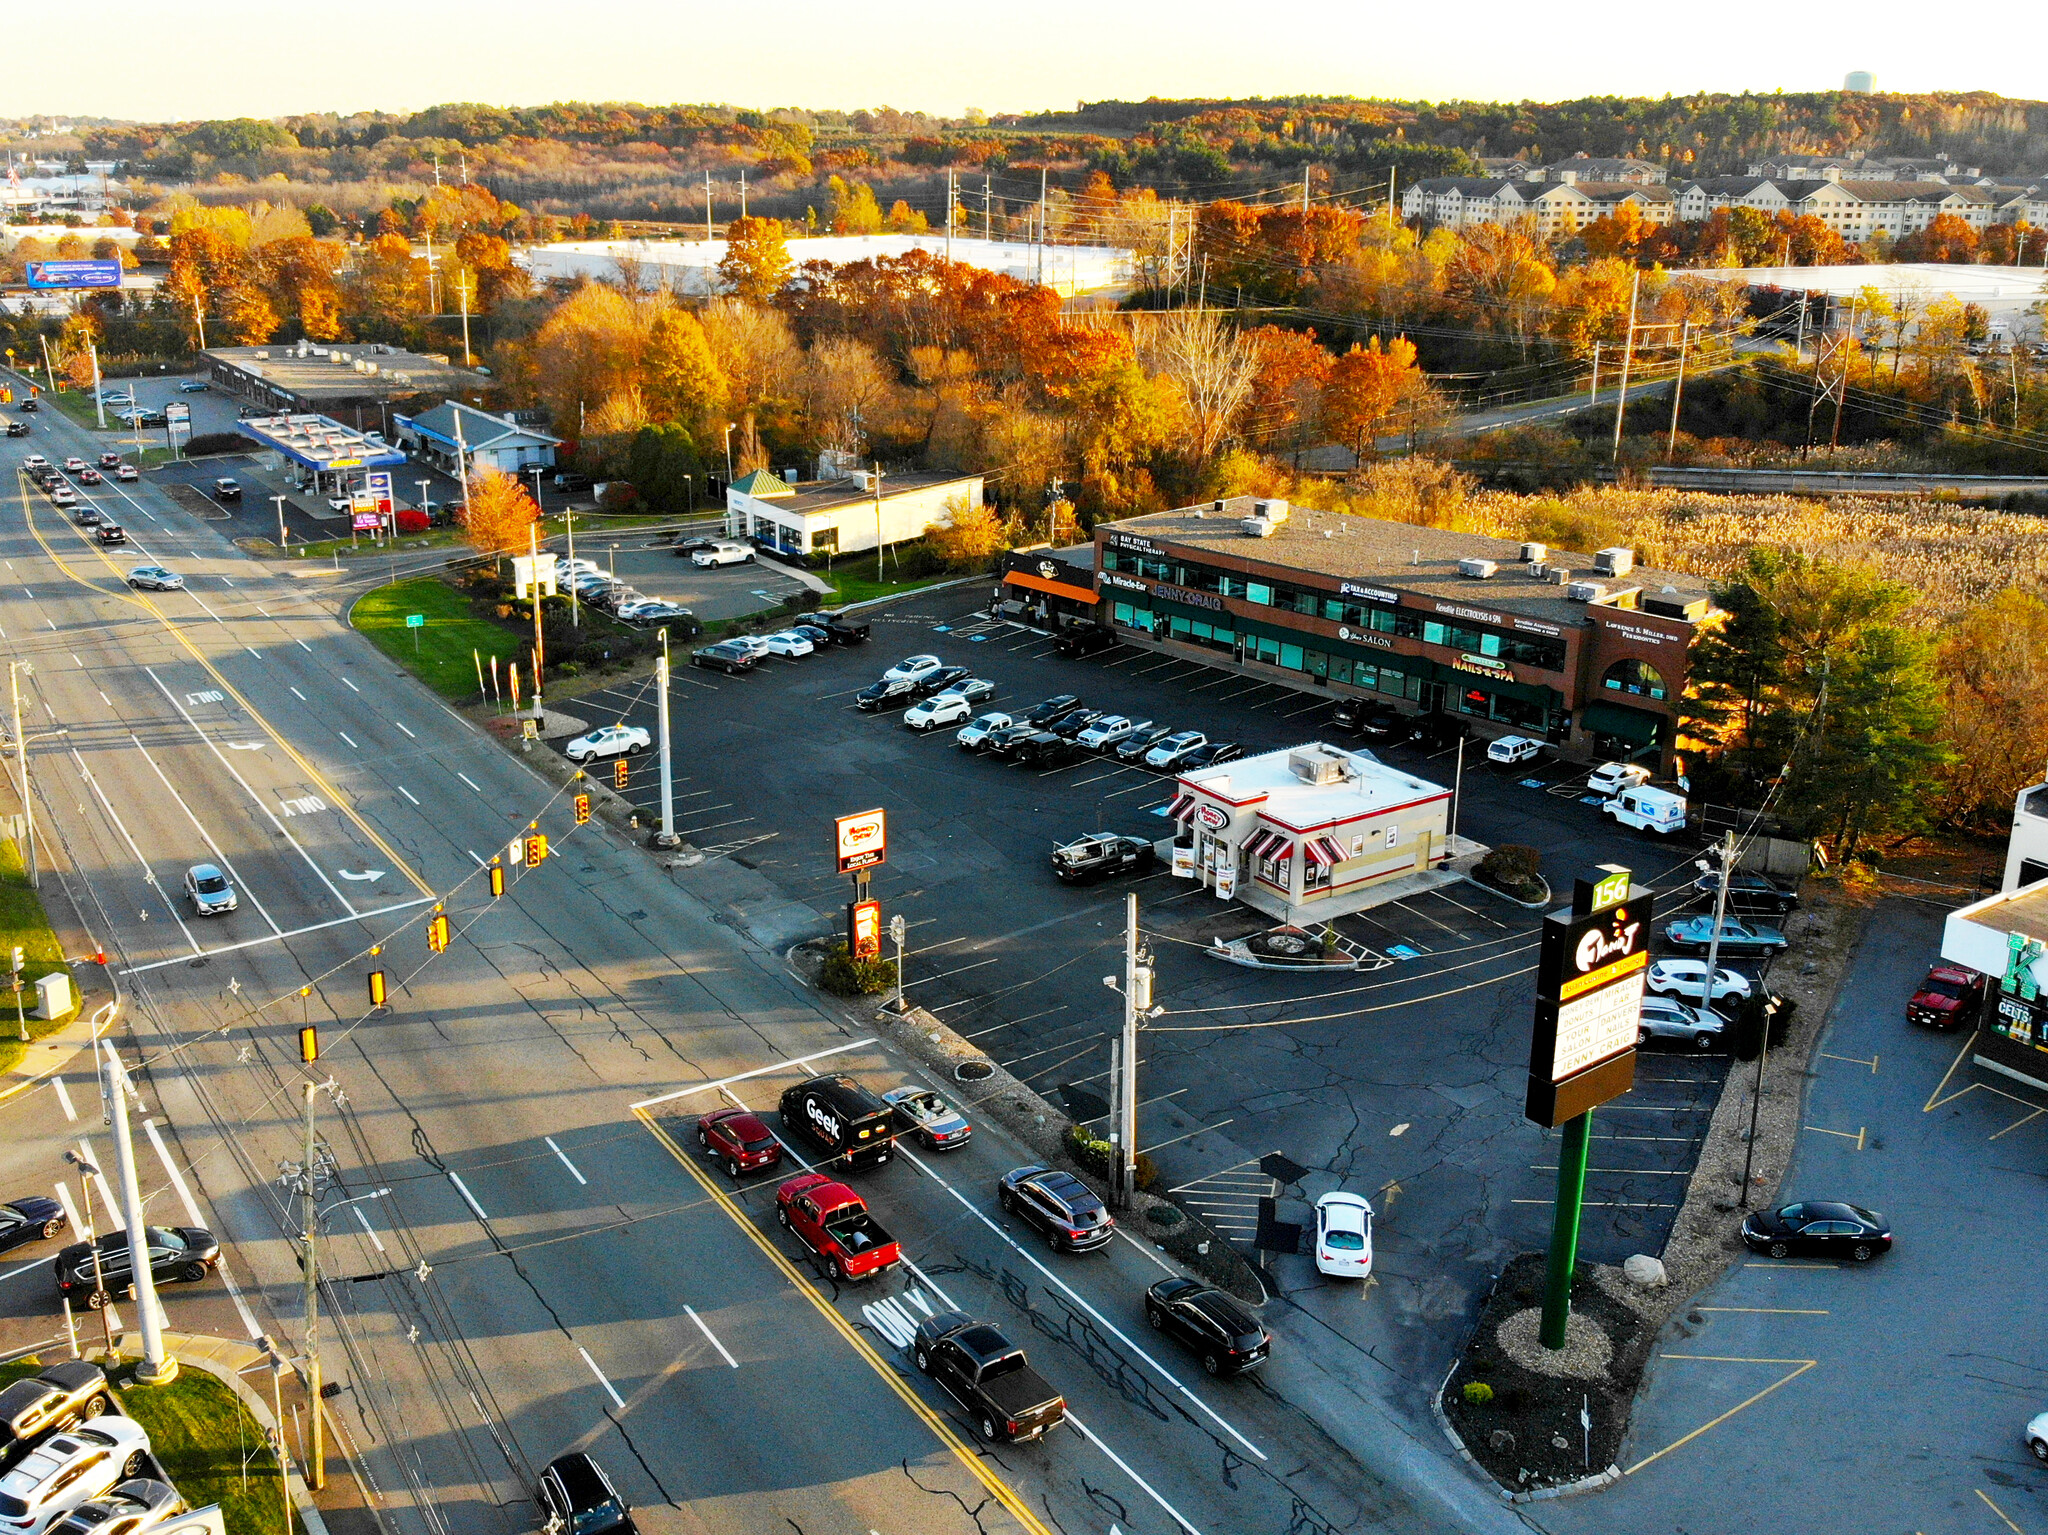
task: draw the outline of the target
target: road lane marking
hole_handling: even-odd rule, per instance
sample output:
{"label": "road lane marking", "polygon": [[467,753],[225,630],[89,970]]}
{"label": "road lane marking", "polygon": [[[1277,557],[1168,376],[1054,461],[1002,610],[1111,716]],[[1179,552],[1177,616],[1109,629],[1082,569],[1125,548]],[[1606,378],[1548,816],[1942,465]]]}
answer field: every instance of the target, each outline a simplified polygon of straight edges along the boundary
{"label": "road lane marking", "polygon": [[398,791],[412,803],[417,806],[422,803],[407,789],[402,785],[398,785]]}
{"label": "road lane marking", "polygon": [[738,1362],[709,1328],[693,1308],[686,1304],[683,1308],[692,1321],[730,1367],[736,1370],[739,1366]]}
{"label": "road lane marking", "polygon": [[295,686],[288,685],[290,691],[303,702],[309,702],[305,695],[298,690]]}
{"label": "road lane marking", "polygon": [[[200,951],[198,957],[211,958],[230,953],[288,940],[301,935],[355,922],[363,922],[430,903],[437,898],[430,896],[422,896],[411,900],[297,928],[276,935],[238,942]],[[174,965],[190,964],[194,956],[180,956],[175,958],[126,967],[117,973],[124,975],[140,974]]]}
{"label": "road lane marking", "polygon": [[598,1366],[586,1348],[579,1346],[577,1350],[601,1386],[622,1413],[626,1407],[625,1402]]}
{"label": "road lane marking", "polygon": [[546,1144],[550,1147],[580,1185],[587,1185],[588,1181],[580,1172],[575,1165],[562,1150],[552,1137],[544,1137]]}
{"label": "road lane marking", "polygon": [[344,740],[352,749],[360,749],[357,744],[346,732],[338,731],[340,738]]}
{"label": "road lane marking", "polygon": [[1201,1535],[1200,1531],[1182,1515],[1162,1496],[1076,1416],[1069,1407],[1065,1419],[1118,1467],[1189,1535]]}
{"label": "road lane marking", "polygon": [[[103,1172],[96,1171],[86,1176],[86,1180],[98,1193],[112,1229],[124,1232],[128,1229],[125,1220],[111,1193]],[[88,1136],[81,1135],[77,1143],[78,1155],[96,1169],[100,1168],[101,1164]]]}
{"label": "road lane marking", "polygon": [[465,849],[469,856],[475,861],[479,868],[488,868],[489,866],[485,860],[473,850]]}
{"label": "road lane marking", "polygon": [[722,1090],[730,1084],[800,1067],[808,1069],[812,1062],[877,1044],[876,1037],[864,1037],[855,1041],[792,1058],[714,1081],[703,1082],[629,1104],[630,1109],[637,1111],[701,1092]]}
{"label": "road lane marking", "polygon": [[1800,1308],[1771,1308],[1716,1306],[1701,1306],[1694,1308],[1702,1312],[1786,1315],[1816,1315],[1825,1316],[1830,1314],[1828,1310]]}
{"label": "road lane marking", "polygon": [[344,675],[340,680],[353,691],[360,693],[362,690],[355,685],[352,680]]}
{"label": "road lane marking", "polygon": [[415,734],[402,722],[394,719],[390,722],[393,724],[410,738],[417,739]]}
{"label": "road lane marking", "polygon": [[[163,896],[174,920],[192,948],[194,957],[204,952],[177,910],[176,905],[158,882],[153,871],[108,798],[74,747],[71,753],[81,777],[93,790],[105,811],[129,846],[143,872],[144,877],[149,886]],[[183,962],[185,957],[181,956],[179,960],[170,962]]]}
{"label": "road lane marking", "polygon": [[44,1268],[51,1262],[49,1258],[45,1257],[32,1260],[17,1267],[0,1273],[0,1283],[30,1271]]}
{"label": "road lane marking", "polygon": [[67,1121],[73,1123],[77,1122],[77,1115],[61,1076],[52,1076],[50,1080]]}
{"label": "road lane marking", "polygon": [[448,1175],[459,1193],[481,1221],[488,1222],[489,1218],[478,1203],[458,1174],[451,1170]]}
{"label": "road lane marking", "polygon": [[[146,1117],[143,1122],[145,1131],[192,1225],[202,1229],[208,1229],[182,1174],[170,1155],[153,1117]],[[224,1255],[216,1263],[216,1269],[238,1312],[251,1340],[264,1336],[228,1269]]]}
{"label": "road lane marking", "polygon": [[131,731],[131,741],[187,816],[207,847],[238,885],[249,892],[252,903],[275,934],[281,933],[282,929],[218,845],[154,758],[141,743],[138,736]]}
{"label": "road lane marking", "polygon": [[477,784],[466,775],[458,771],[457,776],[475,791],[479,793],[483,792],[478,784]]}

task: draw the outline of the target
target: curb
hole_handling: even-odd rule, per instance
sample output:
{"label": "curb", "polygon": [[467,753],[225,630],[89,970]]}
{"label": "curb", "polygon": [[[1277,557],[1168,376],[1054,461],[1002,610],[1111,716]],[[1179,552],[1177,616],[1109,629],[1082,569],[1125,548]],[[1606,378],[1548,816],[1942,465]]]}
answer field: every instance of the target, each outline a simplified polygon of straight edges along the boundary
{"label": "curb", "polygon": [[[177,1358],[181,1367],[196,1368],[228,1385],[259,1425],[282,1440],[281,1430],[267,1402],[234,1371],[201,1354],[186,1351],[193,1345],[220,1341],[193,1335],[165,1334],[166,1352]],[[295,1510],[310,1535],[328,1535],[324,1519],[314,1504],[300,1472],[287,1456],[279,1456],[285,1465],[287,1485]]]}
{"label": "curb", "polygon": [[1458,877],[1465,882],[1495,897],[1526,910],[1542,912],[1549,909],[1554,899],[1547,881],[1538,876],[1545,886],[1545,896],[1536,902],[1522,901],[1495,887],[1478,880],[1472,874],[1461,871]]}
{"label": "curb", "polygon": [[1618,1466],[1612,1464],[1603,1470],[1571,1482],[1524,1491],[1509,1491],[1477,1461],[1443,1410],[1442,1399],[1462,1360],[1462,1355],[1453,1360],[1439,1386],[1429,1399],[1432,1416],[1457,1455],[1489,1489],[1509,1505],[1523,1505],[1602,1489],[1620,1480],[1624,1474]]}

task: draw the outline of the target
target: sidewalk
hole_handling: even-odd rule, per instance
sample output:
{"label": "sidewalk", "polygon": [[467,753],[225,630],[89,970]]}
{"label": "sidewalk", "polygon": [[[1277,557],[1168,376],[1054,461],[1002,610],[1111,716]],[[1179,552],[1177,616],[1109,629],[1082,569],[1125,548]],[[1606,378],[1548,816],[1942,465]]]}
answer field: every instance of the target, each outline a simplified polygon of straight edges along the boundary
{"label": "sidewalk", "polygon": [[[80,1004],[72,1020],[55,1032],[31,1043],[16,1063],[0,1075],[0,1103],[21,1094],[60,1071],[112,1026],[120,1014],[121,996],[111,966],[92,962],[100,947],[74,901],[66,877],[50,864],[53,850],[38,836],[37,847],[44,863],[37,889],[49,922],[62,947]],[[15,804],[11,785],[0,780],[0,799]],[[5,1020],[0,1026],[13,1028],[13,1020]]]}

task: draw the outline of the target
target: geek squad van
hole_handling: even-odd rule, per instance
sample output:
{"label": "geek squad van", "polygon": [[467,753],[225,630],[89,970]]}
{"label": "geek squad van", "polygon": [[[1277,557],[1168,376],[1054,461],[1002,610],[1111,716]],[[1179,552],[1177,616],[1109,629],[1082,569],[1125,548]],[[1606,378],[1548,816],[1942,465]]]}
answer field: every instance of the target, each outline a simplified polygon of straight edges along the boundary
{"label": "geek squad van", "polygon": [[871,1091],[844,1074],[815,1077],[782,1093],[779,1109],[785,1126],[838,1158],[842,1166],[849,1169],[887,1163],[893,1152],[893,1118],[887,1106]]}

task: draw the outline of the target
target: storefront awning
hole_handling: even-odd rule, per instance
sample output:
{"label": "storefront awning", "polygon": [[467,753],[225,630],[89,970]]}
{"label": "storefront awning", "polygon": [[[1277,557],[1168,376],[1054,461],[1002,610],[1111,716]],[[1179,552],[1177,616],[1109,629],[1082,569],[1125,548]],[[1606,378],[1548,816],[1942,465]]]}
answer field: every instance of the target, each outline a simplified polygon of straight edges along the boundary
{"label": "storefront awning", "polygon": [[1050,580],[1026,572],[1012,571],[1004,576],[1004,584],[1012,584],[1043,593],[1091,605],[1100,602],[1099,594],[1090,588],[1078,587]]}
{"label": "storefront awning", "polygon": [[1648,746],[1658,741],[1664,717],[1635,709],[1603,702],[1595,702],[1586,706],[1581,715],[1580,724],[1584,731],[1612,736],[1638,746]]}
{"label": "storefront awning", "polygon": [[1196,809],[1196,801],[1193,795],[1183,793],[1174,800],[1167,811],[1168,817],[1176,823],[1184,825],[1192,819]]}
{"label": "storefront awning", "polygon": [[1244,844],[1246,852],[1253,857],[1277,862],[1283,860],[1288,854],[1290,839],[1282,834],[1266,829],[1259,829]]}
{"label": "storefront awning", "polygon": [[1314,865],[1326,867],[1343,862],[1349,854],[1333,839],[1327,836],[1318,836],[1304,840],[1302,845],[1306,858]]}

